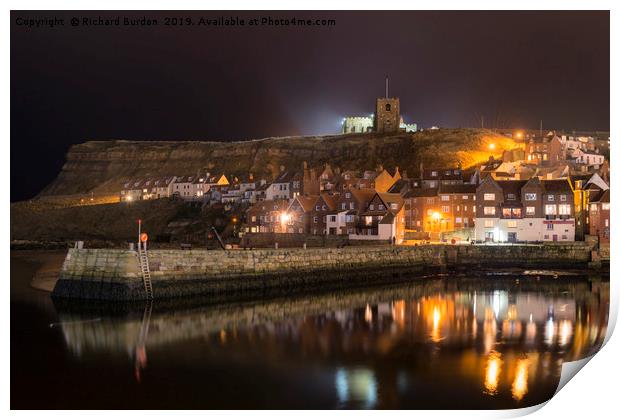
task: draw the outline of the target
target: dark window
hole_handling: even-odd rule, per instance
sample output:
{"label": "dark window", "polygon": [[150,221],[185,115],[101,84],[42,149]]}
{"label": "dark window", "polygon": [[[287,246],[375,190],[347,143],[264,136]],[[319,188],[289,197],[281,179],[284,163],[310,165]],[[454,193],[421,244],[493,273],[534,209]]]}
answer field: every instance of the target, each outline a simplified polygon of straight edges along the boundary
{"label": "dark window", "polygon": [[386,111],[391,111],[391,104],[387,103],[385,107]]}

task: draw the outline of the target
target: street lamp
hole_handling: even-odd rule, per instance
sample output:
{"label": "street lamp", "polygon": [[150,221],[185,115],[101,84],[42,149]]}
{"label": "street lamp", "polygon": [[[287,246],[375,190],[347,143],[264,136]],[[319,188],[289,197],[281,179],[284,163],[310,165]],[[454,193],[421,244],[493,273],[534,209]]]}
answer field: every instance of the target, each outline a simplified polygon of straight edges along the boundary
{"label": "street lamp", "polygon": [[490,143],[489,145],[489,149],[492,150],[496,149],[495,148],[495,144],[494,143]]}
{"label": "street lamp", "polygon": [[236,224],[238,220],[237,217],[233,217],[232,219],[233,227],[233,236],[236,237],[237,235],[237,228]]}

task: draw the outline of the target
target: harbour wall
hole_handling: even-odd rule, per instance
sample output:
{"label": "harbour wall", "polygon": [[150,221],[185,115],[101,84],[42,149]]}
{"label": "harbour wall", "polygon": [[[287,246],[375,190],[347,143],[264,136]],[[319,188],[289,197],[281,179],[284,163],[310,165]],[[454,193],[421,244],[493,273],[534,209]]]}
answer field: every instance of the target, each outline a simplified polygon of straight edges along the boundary
{"label": "harbour wall", "polygon": [[[452,268],[464,270],[508,267],[515,268],[586,268],[591,260],[591,247],[582,243],[569,244],[493,246],[451,245],[350,247],[341,248],[224,250],[154,250],[148,252],[154,299],[202,294],[221,295],[245,295],[318,289],[336,289],[360,285],[369,285],[394,282],[401,278],[411,278],[409,274],[427,271],[437,271]],[[136,251],[101,249],[69,249],[52,296],[59,297],[106,300],[141,300],[146,298]]]}

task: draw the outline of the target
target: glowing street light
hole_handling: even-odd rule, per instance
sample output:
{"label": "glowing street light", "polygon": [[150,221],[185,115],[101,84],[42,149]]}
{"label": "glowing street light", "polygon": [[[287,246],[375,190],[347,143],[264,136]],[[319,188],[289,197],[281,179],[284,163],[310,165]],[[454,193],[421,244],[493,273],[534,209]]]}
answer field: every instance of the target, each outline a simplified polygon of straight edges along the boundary
{"label": "glowing street light", "polygon": [[522,131],[518,131],[517,133],[516,131],[515,137],[518,139],[522,139],[523,137],[523,133]]}
{"label": "glowing street light", "polygon": [[281,221],[284,225],[286,223],[290,220],[291,216],[286,213],[282,213],[281,216]]}
{"label": "glowing street light", "polygon": [[489,145],[489,149],[492,150],[496,149],[495,148],[495,144],[494,143],[490,143]]}
{"label": "glowing street light", "polygon": [[441,218],[441,214],[439,212],[435,212],[432,214],[432,218],[436,221],[439,221]]}

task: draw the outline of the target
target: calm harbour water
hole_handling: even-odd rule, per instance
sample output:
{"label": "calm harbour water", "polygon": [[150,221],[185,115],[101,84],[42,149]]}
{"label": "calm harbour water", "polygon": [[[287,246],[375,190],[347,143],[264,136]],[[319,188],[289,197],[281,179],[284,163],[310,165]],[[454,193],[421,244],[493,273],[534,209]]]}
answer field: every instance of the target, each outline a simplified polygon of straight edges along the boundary
{"label": "calm harbour water", "polygon": [[514,275],[492,276],[485,275],[414,278],[408,283],[378,288],[221,304],[187,300],[155,303],[151,306],[111,307],[106,305],[53,302],[48,294],[28,286],[38,264],[22,258],[11,258],[11,408],[135,408],[202,409],[291,408],[295,409],[350,408],[490,409],[527,407],[548,400],[556,390],[563,362],[580,359],[598,351],[606,332],[609,303],[609,278],[571,276],[545,280]]}

